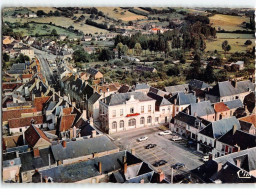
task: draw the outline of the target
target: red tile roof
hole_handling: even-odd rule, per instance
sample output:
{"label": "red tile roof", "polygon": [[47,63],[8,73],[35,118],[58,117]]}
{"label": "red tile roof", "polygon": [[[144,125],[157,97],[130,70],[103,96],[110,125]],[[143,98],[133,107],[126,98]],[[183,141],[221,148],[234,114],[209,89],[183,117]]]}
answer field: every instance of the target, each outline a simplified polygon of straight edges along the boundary
{"label": "red tile roof", "polygon": [[18,118],[22,117],[21,116],[21,114],[26,113],[33,113],[37,112],[37,109],[35,108],[29,108],[25,109],[21,109],[11,110],[7,110],[2,112],[2,119],[3,121],[7,121],[11,119]]}
{"label": "red tile roof", "polygon": [[76,114],[71,114],[67,115],[64,115],[61,117],[59,131],[60,129],[60,132],[68,130],[72,126],[76,116]]}
{"label": "red tile roof", "polygon": [[50,96],[46,96],[44,97],[35,97],[34,102],[35,108],[36,106],[37,111],[42,111],[43,109],[44,104],[49,100]]}
{"label": "red tile roof", "polygon": [[13,90],[18,87],[22,85],[22,83],[3,83],[2,85],[2,89],[5,90]]}
{"label": "red tile roof", "polygon": [[222,112],[230,110],[228,107],[229,106],[226,106],[223,102],[219,102],[219,103],[214,104],[214,108],[216,112]]}
{"label": "red tile roof", "polygon": [[43,131],[33,125],[29,125],[31,126],[25,131],[25,138],[29,146],[30,146],[34,147],[41,137],[42,138],[46,140],[46,141],[50,142],[50,141]]}
{"label": "red tile roof", "polygon": [[72,110],[72,107],[68,107],[70,108],[63,108],[63,115],[67,115],[71,114]]}
{"label": "red tile roof", "polygon": [[31,74],[22,74],[22,77],[23,79],[28,78],[32,78],[33,75]]}
{"label": "red tile roof", "polygon": [[240,118],[239,119],[239,120],[247,122],[253,124],[256,128],[256,115],[254,114],[252,115]]}
{"label": "red tile roof", "polygon": [[43,117],[41,114],[40,116],[36,116],[28,117],[18,118],[10,119],[8,120],[9,124],[9,128],[16,128],[29,126],[31,125],[31,121],[33,120],[35,121],[34,124],[43,124]]}

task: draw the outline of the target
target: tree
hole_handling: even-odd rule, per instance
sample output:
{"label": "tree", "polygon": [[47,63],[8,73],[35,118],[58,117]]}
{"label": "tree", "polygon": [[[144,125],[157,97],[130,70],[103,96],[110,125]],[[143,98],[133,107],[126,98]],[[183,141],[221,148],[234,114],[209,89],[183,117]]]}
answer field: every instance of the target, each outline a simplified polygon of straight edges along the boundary
{"label": "tree", "polygon": [[122,50],[122,52],[125,56],[127,54],[128,50],[129,49],[127,45],[123,45]]}
{"label": "tree", "polygon": [[58,34],[56,30],[57,29],[53,29],[51,32],[51,35],[54,36],[58,36]]}
{"label": "tree", "polygon": [[129,21],[128,24],[129,26],[133,26],[133,22],[131,21]]}
{"label": "tree", "polygon": [[222,44],[222,50],[223,48],[225,55],[225,59],[226,57],[226,52],[231,50],[231,46],[229,45],[227,40],[225,40]]}
{"label": "tree", "polygon": [[113,52],[108,49],[104,49],[100,52],[99,59],[99,60],[103,61],[108,60],[106,61],[113,59],[114,57],[114,52]]}
{"label": "tree", "polygon": [[250,40],[245,40],[247,41],[243,44],[247,46],[252,44],[252,41]]}
{"label": "tree", "polygon": [[140,43],[136,43],[134,47],[134,48],[136,55],[140,55],[142,51],[142,48]]}
{"label": "tree", "polygon": [[17,59],[16,58],[16,63],[25,63],[25,61],[30,61],[30,58],[28,56],[24,55],[21,53]]}
{"label": "tree", "polygon": [[38,9],[37,14],[38,17],[42,17],[43,15],[47,15],[46,14],[43,10],[39,10]]}
{"label": "tree", "polygon": [[204,81],[209,83],[213,83],[215,81],[215,77],[213,69],[211,65],[207,65],[207,66],[204,72]]}
{"label": "tree", "polygon": [[80,49],[76,50],[73,54],[73,58],[75,62],[89,62],[90,60],[90,55],[82,49]]}
{"label": "tree", "polygon": [[10,58],[10,57],[7,53],[3,53],[3,60],[6,62],[8,62]]}
{"label": "tree", "polygon": [[123,45],[121,42],[117,44],[118,56],[119,60],[121,57]]}

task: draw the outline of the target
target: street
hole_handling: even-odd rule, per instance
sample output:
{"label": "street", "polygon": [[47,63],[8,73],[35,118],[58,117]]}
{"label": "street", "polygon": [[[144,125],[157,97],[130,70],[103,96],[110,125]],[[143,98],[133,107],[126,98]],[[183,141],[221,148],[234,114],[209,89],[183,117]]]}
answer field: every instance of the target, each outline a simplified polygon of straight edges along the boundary
{"label": "street", "polygon": [[[185,146],[186,144],[186,140],[181,140],[177,142],[170,141],[171,135],[161,136],[157,134],[162,131],[155,127],[148,128],[136,130],[131,130],[109,135],[114,139],[114,143],[121,149],[125,149],[129,150],[133,148],[135,151],[135,155],[142,159],[142,160],[152,165],[152,167],[157,171],[159,169],[163,170],[167,178],[170,178],[171,174],[171,166],[177,163],[184,163],[186,167],[179,170],[174,170],[174,175],[181,174],[189,171],[203,164],[201,160],[202,156],[193,149],[189,149]],[[158,167],[154,167],[152,164],[160,160],[166,160],[168,164]],[[137,139],[142,136],[147,136],[148,138],[146,141],[138,142]],[[147,149],[144,148],[149,144],[154,144],[158,145],[155,148]]]}

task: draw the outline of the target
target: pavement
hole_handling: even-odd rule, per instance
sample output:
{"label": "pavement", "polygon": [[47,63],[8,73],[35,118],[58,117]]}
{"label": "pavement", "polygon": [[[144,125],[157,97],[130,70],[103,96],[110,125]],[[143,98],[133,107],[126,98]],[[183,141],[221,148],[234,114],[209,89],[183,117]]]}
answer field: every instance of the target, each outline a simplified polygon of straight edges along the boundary
{"label": "pavement", "polygon": [[[203,164],[201,159],[202,155],[198,153],[192,148],[187,148],[186,146],[187,140],[182,140],[175,142],[170,140],[172,135],[167,135],[161,136],[157,134],[161,131],[156,127],[152,127],[150,128],[145,128],[120,132],[110,135],[111,138],[113,138],[115,144],[123,150],[125,149],[128,150],[135,149],[135,155],[151,165],[152,168],[156,171],[160,169],[164,171],[166,177],[170,179],[171,175],[171,166],[177,163],[184,163],[186,167],[179,170],[174,170],[174,175],[181,174],[185,172],[186,173],[195,168]],[[158,167],[154,167],[153,164],[160,160],[166,160],[168,164]],[[147,136],[148,138],[146,141],[138,142],[137,139],[142,136]],[[145,148],[148,144],[157,144],[156,148],[146,149]]]}

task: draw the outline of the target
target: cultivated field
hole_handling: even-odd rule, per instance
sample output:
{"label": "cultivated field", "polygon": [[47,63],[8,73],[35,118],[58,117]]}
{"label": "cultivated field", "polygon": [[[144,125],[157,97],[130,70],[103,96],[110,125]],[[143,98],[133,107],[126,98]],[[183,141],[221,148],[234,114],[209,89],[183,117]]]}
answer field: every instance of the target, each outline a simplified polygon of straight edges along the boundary
{"label": "cultivated field", "polygon": [[[108,16],[112,18],[124,20],[122,21],[130,21],[140,19],[144,19],[147,17],[140,15],[139,15],[132,13],[125,9],[123,9],[119,7],[97,7],[98,10],[101,11]],[[115,8],[118,11],[114,11]],[[123,11],[123,15],[121,14]]]}
{"label": "cultivated field", "polygon": [[226,15],[218,14],[213,15],[215,16],[209,17],[211,25],[214,27],[218,30],[219,27],[227,31],[242,30],[246,30],[243,28],[239,26],[244,22],[249,22],[249,18],[247,17]]}

